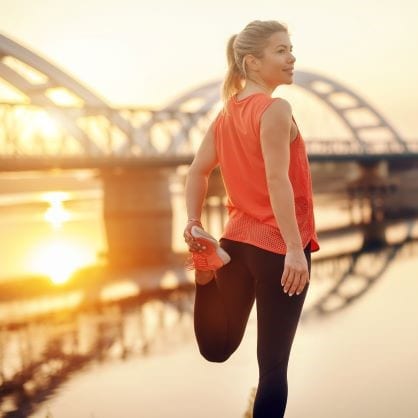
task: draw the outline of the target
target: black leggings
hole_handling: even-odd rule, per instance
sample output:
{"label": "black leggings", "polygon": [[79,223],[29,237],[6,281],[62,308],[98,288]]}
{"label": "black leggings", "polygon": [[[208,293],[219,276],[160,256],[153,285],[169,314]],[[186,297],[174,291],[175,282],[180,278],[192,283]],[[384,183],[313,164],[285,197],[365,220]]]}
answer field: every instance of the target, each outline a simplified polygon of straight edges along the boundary
{"label": "black leggings", "polygon": [[[204,285],[196,284],[196,290],[194,306],[194,329],[200,353],[209,361],[220,362],[226,361],[238,347],[243,337],[249,316],[255,299],[257,311],[257,355],[259,370],[259,379],[253,412],[253,418],[280,418],[284,416],[288,396],[287,368],[291,348],[308,288],[309,281],[305,286],[301,294],[289,297],[288,293],[284,293],[280,281],[284,266],[284,256],[264,250],[252,245],[222,238],[219,243],[231,256],[231,262],[217,271],[215,279]],[[304,250],[308,262],[309,274],[311,270],[311,261],[310,244]]]}

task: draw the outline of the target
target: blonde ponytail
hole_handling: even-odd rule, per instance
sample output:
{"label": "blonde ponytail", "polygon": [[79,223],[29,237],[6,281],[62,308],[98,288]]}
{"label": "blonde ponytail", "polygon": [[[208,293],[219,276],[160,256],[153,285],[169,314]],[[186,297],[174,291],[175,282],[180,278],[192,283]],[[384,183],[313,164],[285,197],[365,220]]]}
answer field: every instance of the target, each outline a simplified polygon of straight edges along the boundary
{"label": "blonde ponytail", "polygon": [[243,89],[243,83],[247,77],[247,72],[245,60],[246,55],[250,54],[258,58],[262,58],[266,46],[269,38],[273,33],[281,31],[288,33],[287,27],[283,24],[273,20],[267,21],[262,21],[256,20],[251,22],[238,34],[231,36],[227,44],[227,72],[222,85],[221,95],[223,103],[223,113],[227,113],[227,104],[231,97]]}
{"label": "blonde ponytail", "polygon": [[[222,87],[222,99],[225,105],[234,94],[238,92],[242,89],[242,81],[244,78],[237,64],[234,49],[234,43],[237,37],[236,33],[229,40],[227,46],[227,61],[228,67],[227,71]],[[226,111],[226,106],[224,106],[224,111]]]}

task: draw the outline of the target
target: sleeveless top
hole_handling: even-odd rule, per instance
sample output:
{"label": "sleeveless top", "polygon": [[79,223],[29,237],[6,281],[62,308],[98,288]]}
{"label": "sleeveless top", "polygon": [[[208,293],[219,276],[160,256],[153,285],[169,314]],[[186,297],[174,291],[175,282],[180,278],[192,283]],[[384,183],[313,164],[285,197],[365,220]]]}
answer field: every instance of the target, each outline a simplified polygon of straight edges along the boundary
{"label": "sleeveless top", "polygon": [[[270,201],[264,162],[261,148],[260,135],[260,120],[263,113],[271,103],[281,98],[273,98],[264,93],[255,93],[238,101],[236,93],[228,102],[227,106],[228,114],[219,113],[215,120],[214,127],[214,138],[219,165],[227,196],[228,219],[221,237],[250,244],[269,251],[280,254],[286,254],[286,246],[273,212]],[[297,138],[290,143],[290,154],[289,177],[293,189],[296,217],[302,243],[304,249],[310,243],[311,253],[320,249],[316,232],[313,208],[311,175],[304,141],[298,128]]]}

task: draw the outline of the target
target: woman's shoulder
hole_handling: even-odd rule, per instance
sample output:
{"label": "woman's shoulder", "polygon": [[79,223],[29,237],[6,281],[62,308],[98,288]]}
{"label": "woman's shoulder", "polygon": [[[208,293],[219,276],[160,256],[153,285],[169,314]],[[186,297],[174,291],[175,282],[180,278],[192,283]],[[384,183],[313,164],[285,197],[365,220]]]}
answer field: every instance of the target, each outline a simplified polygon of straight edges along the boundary
{"label": "woman's shoulder", "polygon": [[292,115],[292,108],[290,103],[285,99],[277,97],[270,97],[269,100],[265,100],[262,107],[260,116],[264,119],[269,119],[276,120],[282,118],[286,118],[290,115]]}

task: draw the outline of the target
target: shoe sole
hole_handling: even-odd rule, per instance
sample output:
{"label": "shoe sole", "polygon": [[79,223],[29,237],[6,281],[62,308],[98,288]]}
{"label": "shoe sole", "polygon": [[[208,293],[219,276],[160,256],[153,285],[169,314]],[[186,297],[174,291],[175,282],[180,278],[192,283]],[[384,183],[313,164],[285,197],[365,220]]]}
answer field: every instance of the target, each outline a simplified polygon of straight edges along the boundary
{"label": "shoe sole", "polygon": [[191,229],[191,234],[199,243],[203,245],[210,244],[215,246],[215,251],[216,253],[222,261],[224,265],[230,262],[231,258],[227,252],[221,247],[220,247],[219,243],[216,239],[201,228],[194,225]]}

